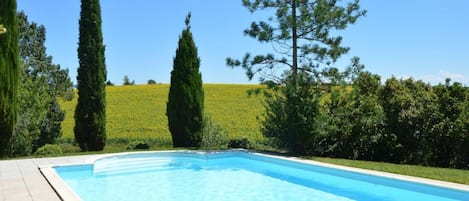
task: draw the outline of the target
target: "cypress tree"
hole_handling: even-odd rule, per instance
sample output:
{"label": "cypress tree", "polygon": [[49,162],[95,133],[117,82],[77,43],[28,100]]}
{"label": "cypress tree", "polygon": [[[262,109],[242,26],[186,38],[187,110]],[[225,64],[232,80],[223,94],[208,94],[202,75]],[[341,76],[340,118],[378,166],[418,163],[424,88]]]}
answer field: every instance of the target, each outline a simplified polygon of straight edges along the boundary
{"label": "cypress tree", "polygon": [[190,28],[190,20],[191,14],[189,13],[185,21],[187,27],[183,30],[178,42],[178,47],[176,51],[176,55],[173,62],[173,69],[171,73],[171,82],[167,105],[167,113],[169,129],[171,133],[174,147],[199,147],[201,140],[201,133],[203,120],[204,96],[201,73],[199,71],[200,61]]}
{"label": "cypress tree", "polygon": [[0,23],[6,28],[6,32],[0,35],[0,157],[4,157],[8,154],[14,129],[15,127],[17,114],[16,113],[16,102],[18,78],[19,55],[18,42],[18,21],[16,13],[16,0],[2,0],[0,7]]}
{"label": "cypress tree", "polygon": [[106,72],[103,39],[101,28],[101,17],[99,0],[81,0],[81,10],[79,24],[79,44],[78,51],[79,65],[77,78],[78,86],[78,101],[75,113],[75,126],[74,131],[75,135],[75,139],[78,143],[82,151],[98,151],[104,149],[106,137],[105,122],[106,124],[105,99],[105,92]]}

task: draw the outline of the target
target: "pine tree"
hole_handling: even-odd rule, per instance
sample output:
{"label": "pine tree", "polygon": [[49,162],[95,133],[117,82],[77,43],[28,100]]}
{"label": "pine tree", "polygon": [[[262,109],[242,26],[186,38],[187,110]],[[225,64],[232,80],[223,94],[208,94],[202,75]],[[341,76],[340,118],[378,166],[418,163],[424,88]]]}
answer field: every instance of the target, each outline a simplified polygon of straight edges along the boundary
{"label": "pine tree", "polygon": [[105,49],[103,42],[103,38],[101,30],[101,17],[99,0],[81,0],[81,10],[79,24],[79,43],[78,52],[79,64],[77,80],[78,84],[78,101],[75,113],[75,126],[74,131],[75,135],[75,139],[78,143],[82,151],[96,151],[104,149],[106,137],[106,132],[105,128],[106,118],[105,105],[106,107],[105,94],[106,70],[104,53]]}
{"label": "pine tree", "polygon": [[200,61],[190,28],[190,20],[191,14],[189,13],[185,20],[186,26],[179,39],[178,46],[174,60],[173,69],[171,73],[171,82],[167,105],[167,111],[168,123],[172,138],[174,147],[199,147],[201,140],[201,133],[203,120],[204,98],[204,94],[202,86],[202,81],[201,74],[199,71]]}
{"label": "pine tree", "polygon": [[16,102],[18,78],[19,57],[18,50],[18,21],[16,13],[16,0],[2,0],[0,7],[0,23],[2,23],[6,29],[6,33],[0,34],[0,157],[4,157],[8,154],[11,142],[11,140],[17,117],[16,110]]}
{"label": "pine tree", "polygon": [[303,72],[315,75],[319,67],[326,67],[337,60],[341,55],[345,54],[349,51],[348,47],[342,46],[342,37],[333,33],[335,32],[346,29],[348,25],[354,24],[358,19],[366,14],[366,10],[362,10],[359,4],[359,0],[354,0],[350,2],[339,2],[335,0],[287,0],[283,1],[273,0],[242,0],[243,5],[251,12],[275,10],[275,16],[271,17],[267,21],[252,22],[250,27],[243,32],[248,36],[256,39],[262,43],[272,43],[275,50],[276,54],[259,55],[253,56],[247,52],[242,61],[229,58],[226,59],[227,65],[233,67],[240,66],[246,70],[246,74],[250,80],[256,75],[260,76],[261,81],[282,84],[288,79],[274,72],[290,71],[290,76],[295,78],[299,72]]}
{"label": "pine tree", "polygon": [[[227,65],[233,67],[240,66],[246,70],[246,74],[250,80],[257,74],[262,83],[266,83],[269,87],[281,89],[274,89],[275,93],[268,95],[266,102],[266,117],[263,123],[263,132],[265,136],[271,137],[282,147],[299,154],[303,154],[311,150],[310,144],[316,133],[314,126],[317,117],[318,89],[321,82],[318,68],[325,67],[334,62],[342,55],[348,52],[350,48],[342,46],[342,37],[330,34],[344,29],[349,25],[353,24],[362,16],[366,14],[366,10],[361,10],[358,0],[347,3],[334,0],[242,0],[243,5],[251,12],[260,11],[275,11],[275,16],[271,17],[266,21],[252,22],[250,27],[243,32],[262,43],[271,43],[276,53],[270,54],[253,56],[248,52],[242,60],[237,60],[230,58],[226,58]],[[302,108],[305,103],[312,103],[312,107]],[[286,72],[281,75],[276,72]]]}

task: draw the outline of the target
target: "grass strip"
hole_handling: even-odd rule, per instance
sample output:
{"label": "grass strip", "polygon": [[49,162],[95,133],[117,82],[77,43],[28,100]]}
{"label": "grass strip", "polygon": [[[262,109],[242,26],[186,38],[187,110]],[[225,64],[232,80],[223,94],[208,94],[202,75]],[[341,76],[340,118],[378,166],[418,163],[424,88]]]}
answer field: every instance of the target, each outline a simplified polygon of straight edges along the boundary
{"label": "grass strip", "polygon": [[394,164],[390,163],[365,161],[342,159],[329,158],[317,157],[310,157],[307,159],[333,164],[353,167],[386,172],[419,177],[438,180],[451,182],[469,185],[469,170],[465,170],[445,168],[426,167],[422,166],[412,165]]}

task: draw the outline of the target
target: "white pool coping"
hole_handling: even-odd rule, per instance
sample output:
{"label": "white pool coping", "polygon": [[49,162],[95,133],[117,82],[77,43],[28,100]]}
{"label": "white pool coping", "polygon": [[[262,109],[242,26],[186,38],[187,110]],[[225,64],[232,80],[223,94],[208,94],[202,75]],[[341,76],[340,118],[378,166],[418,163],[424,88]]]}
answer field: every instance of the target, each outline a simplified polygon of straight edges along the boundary
{"label": "white pool coping", "polygon": [[394,179],[410,182],[422,184],[444,188],[453,189],[461,191],[468,192],[469,194],[469,185],[455,183],[437,180],[431,179],[412,176],[398,174],[378,171],[352,167],[327,163],[311,160],[294,157],[288,157],[271,155],[261,154],[259,155],[270,157],[287,160],[291,161],[304,163],[318,166],[323,167],[330,168],[352,172],[381,177],[385,178]]}
{"label": "white pool coping", "polygon": [[[332,164],[294,157],[287,157],[243,150],[229,150],[227,151],[216,151],[219,152],[231,152],[236,151],[249,153],[255,155],[291,161],[323,167],[341,170],[375,176],[399,180],[432,186],[457,190],[469,193],[469,185],[455,183],[443,181],[424,178],[377,171],[345,166]],[[125,152],[121,153],[97,155],[89,158],[83,163],[70,163],[38,166],[41,172],[54,190],[63,201],[82,201],[78,195],[60,178],[54,169],[54,167],[76,165],[85,165],[92,164],[97,160],[103,158],[114,156],[134,154],[145,153],[209,153],[212,151],[205,151],[175,150],[170,151],[153,151],[131,152]]]}

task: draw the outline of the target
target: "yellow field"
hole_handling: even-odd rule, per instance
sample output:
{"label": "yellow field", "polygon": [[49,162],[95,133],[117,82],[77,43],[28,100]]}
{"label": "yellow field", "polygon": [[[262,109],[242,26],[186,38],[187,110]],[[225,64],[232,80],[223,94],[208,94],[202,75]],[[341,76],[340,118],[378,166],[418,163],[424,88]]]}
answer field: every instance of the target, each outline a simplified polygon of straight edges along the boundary
{"label": "yellow field", "polygon": [[[171,142],[170,134],[167,126],[166,107],[167,97],[169,90],[169,84],[163,84],[159,85],[114,86],[108,86],[106,90],[107,96],[107,123],[106,125],[108,141],[116,142],[121,141],[127,141],[139,139],[157,142]],[[261,102],[261,98],[255,96],[249,97],[246,92],[247,90],[260,87],[259,85],[240,85],[218,84],[204,84],[205,100],[205,112],[211,116],[213,121],[221,126],[224,130],[228,132],[230,138],[245,136],[250,139],[256,141],[263,138],[259,130],[259,123],[256,118],[263,112],[263,107]],[[73,117],[76,103],[76,95],[74,100],[67,102],[61,102],[62,109],[66,110],[66,117],[62,124],[63,135],[61,141],[73,141],[74,137],[73,131],[74,123]]]}

